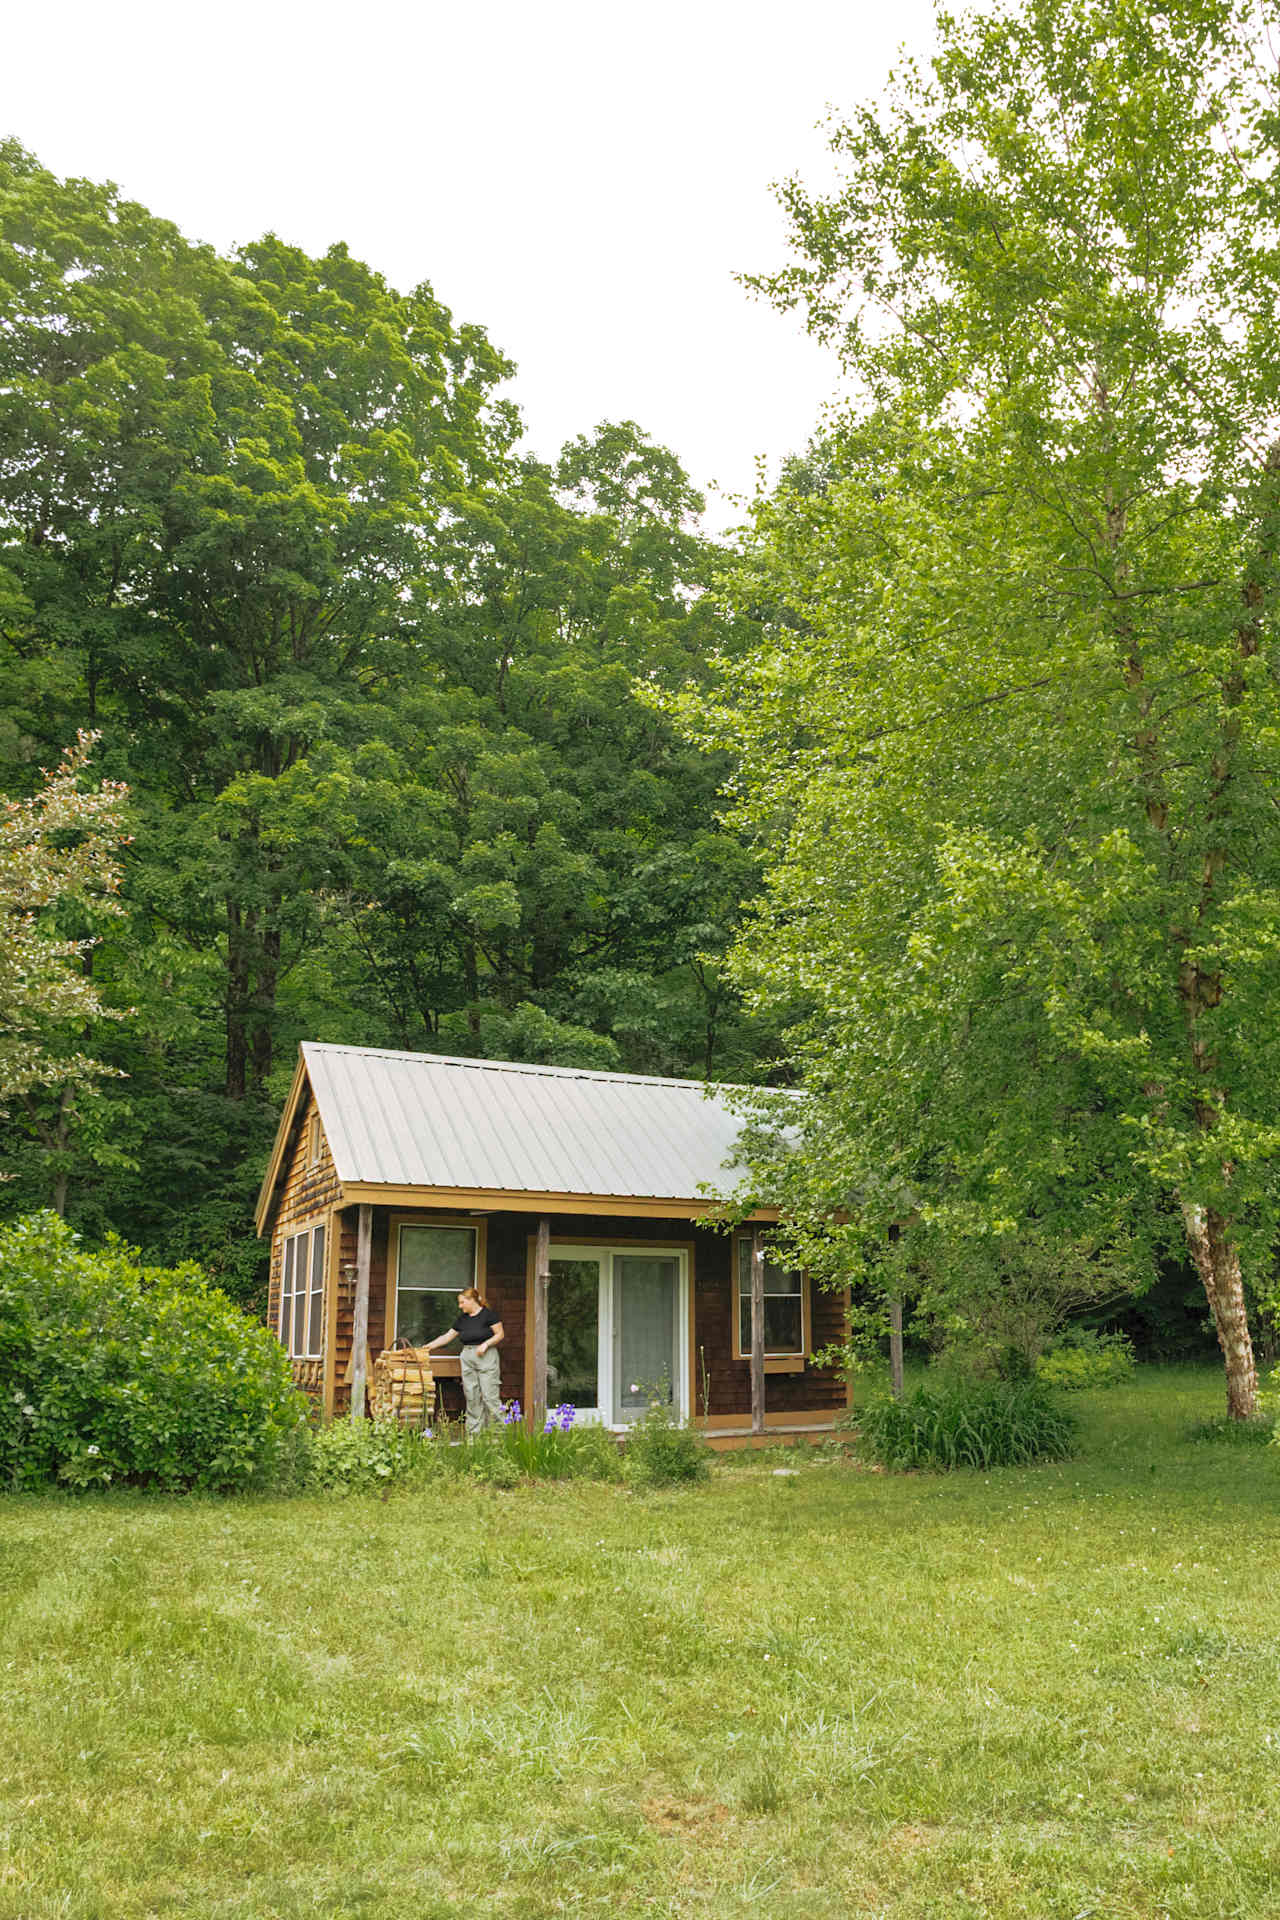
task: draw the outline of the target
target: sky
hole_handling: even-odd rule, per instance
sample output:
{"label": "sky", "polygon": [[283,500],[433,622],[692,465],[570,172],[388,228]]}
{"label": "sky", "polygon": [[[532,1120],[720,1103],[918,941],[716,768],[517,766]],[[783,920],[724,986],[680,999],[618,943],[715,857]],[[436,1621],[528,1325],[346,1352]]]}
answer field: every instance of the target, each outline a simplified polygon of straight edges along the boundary
{"label": "sky", "polygon": [[510,391],[527,420],[527,447],[544,456],[601,420],[630,418],[677,453],[696,484],[710,490],[709,525],[731,525],[757,476],[806,443],[839,379],[832,357],[806,336],[800,316],[778,314],[736,282],[737,273],[772,269],[785,258],[785,224],[770,185],[795,172],[816,185],[833,178],[822,122],[880,92],[901,46],[927,58],[933,9],[924,1],[648,0],[622,8],[602,0],[489,0],[484,4],[235,0],[201,7],[159,0],[66,0],[57,9],[13,8],[6,22],[0,124],[58,174],[108,179],[195,238],[225,250],[271,230],[315,253],[339,239],[402,288],[426,280],[458,319],[479,323],[519,369]]}

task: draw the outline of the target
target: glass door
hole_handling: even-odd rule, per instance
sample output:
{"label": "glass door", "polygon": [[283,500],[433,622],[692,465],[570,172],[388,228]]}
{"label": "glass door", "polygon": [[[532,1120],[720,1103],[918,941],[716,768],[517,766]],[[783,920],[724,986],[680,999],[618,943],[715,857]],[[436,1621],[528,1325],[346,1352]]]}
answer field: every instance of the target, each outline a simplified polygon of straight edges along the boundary
{"label": "glass door", "polygon": [[568,1403],[592,1419],[600,1419],[600,1312],[602,1255],[585,1255],[551,1258],[547,1330],[547,1395],[549,1407]]}
{"label": "glass door", "polygon": [[679,1313],[681,1264],[678,1256],[659,1253],[613,1253],[613,1422],[622,1424],[640,1417],[656,1392],[679,1408],[680,1358],[681,1346]]}

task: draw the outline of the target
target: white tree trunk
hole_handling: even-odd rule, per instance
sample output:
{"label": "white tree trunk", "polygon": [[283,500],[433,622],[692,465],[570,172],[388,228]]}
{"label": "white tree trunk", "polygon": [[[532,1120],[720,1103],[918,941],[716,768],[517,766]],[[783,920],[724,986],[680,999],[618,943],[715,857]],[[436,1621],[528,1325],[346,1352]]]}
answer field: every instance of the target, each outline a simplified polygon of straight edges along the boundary
{"label": "white tree trunk", "polygon": [[1257,1401],[1257,1374],[1245,1304],[1239,1254],[1230,1236],[1228,1222],[1212,1209],[1185,1205],[1181,1208],[1190,1252],[1210,1305],[1226,1371],[1228,1415],[1235,1419],[1249,1419],[1255,1414]]}

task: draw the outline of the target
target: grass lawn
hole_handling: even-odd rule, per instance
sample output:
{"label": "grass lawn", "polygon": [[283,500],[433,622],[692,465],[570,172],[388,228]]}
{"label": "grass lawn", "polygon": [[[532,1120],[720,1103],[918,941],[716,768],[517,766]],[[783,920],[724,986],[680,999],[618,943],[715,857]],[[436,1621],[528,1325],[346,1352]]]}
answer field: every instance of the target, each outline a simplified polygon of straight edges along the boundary
{"label": "grass lawn", "polygon": [[1095,1917],[1280,1916],[1280,1451],[1186,1440],[1186,1424],[1220,1408],[1219,1375],[1149,1372],[1134,1388],[1078,1397],[1086,1438],[1076,1461],[1030,1470],[897,1478],[812,1459],[783,1479],[767,1455],[719,1465],[710,1487],[647,1497],[596,1484],[489,1491],[459,1482],[423,1498],[225,1502],[119,1497],[0,1501],[3,1723],[0,1751],[0,1917],[7,1920],[127,1920],[184,1914],[219,1920],[440,1920],[453,1915],[662,1915]]}

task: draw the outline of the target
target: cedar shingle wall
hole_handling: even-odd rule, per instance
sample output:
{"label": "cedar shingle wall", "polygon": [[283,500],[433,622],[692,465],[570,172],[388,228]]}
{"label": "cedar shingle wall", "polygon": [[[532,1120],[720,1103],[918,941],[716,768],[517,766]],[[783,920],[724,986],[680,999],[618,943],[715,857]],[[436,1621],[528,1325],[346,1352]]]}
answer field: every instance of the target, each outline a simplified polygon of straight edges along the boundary
{"label": "cedar shingle wall", "polygon": [[[718,1417],[750,1414],[749,1364],[732,1354],[732,1237],[684,1221],[619,1217],[555,1215],[551,1224],[555,1240],[598,1245],[669,1241],[694,1243],[694,1384],[696,1413]],[[528,1245],[539,1224],[536,1214],[492,1213],[487,1218],[486,1270],[480,1284],[488,1304],[503,1320],[505,1338],[500,1350],[502,1399],[521,1399],[524,1395]],[[273,1235],[269,1325],[278,1325],[280,1262],[284,1237],[324,1213],[339,1195],[327,1149],[316,1169],[305,1169],[309,1100],[296,1141]],[[846,1385],[838,1371],[807,1366],[802,1373],[768,1374],[765,1401],[769,1413],[840,1412],[846,1405]],[[340,1214],[335,1413],[348,1410],[351,1397],[344,1378],[350,1363],[355,1287],[341,1278],[341,1268],[355,1265],[358,1209],[351,1205]],[[389,1207],[374,1207],[370,1286],[369,1345],[375,1355],[389,1342],[386,1314]],[[841,1339],[845,1325],[842,1299],[813,1288],[811,1330],[814,1349]],[[447,1411],[459,1412],[462,1398],[457,1381],[443,1383]],[[439,1214],[456,1219],[449,1210],[395,1208],[396,1214],[415,1213],[426,1223]],[[709,1407],[704,1407],[704,1371]]]}
{"label": "cedar shingle wall", "polygon": [[[309,1133],[314,1106],[309,1090],[301,1106],[296,1131],[286,1155],[286,1172],[272,1227],[267,1316],[267,1326],[279,1334],[280,1292],[284,1242],[287,1238],[327,1217],[328,1211],[338,1198],[339,1186],[327,1144],[322,1133],[320,1158],[315,1168],[307,1165]],[[313,1397],[319,1397],[320,1385],[318,1363],[298,1361],[294,1366],[295,1380]],[[327,1296],[329,1268],[326,1249],[326,1325],[329,1301]]]}

